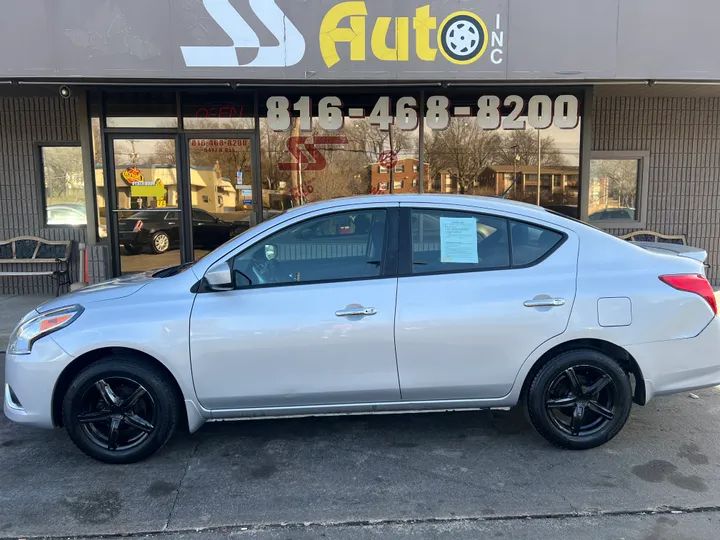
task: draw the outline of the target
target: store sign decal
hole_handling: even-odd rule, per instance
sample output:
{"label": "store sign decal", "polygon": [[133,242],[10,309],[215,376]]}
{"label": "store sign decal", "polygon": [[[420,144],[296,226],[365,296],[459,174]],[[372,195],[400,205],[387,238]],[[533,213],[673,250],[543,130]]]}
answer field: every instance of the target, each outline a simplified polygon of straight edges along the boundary
{"label": "store sign decal", "polygon": [[[501,64],[503,60],[504,33],[501,29],[500,13],[494,16],[494,28],[490,36],[486,22],[476,14],[469,11],[458,11],[450,14],[439,23],[437,17],[431,15],[430,6],[426,5],[416,9],[413,17],[403,16],[391,18],[382,16],[375,19],[370,34],[370,51],[377,60],[398,62],[409,61],[413,56],[421,61],[434,62],[438,51],[450,62],[457,65],[471,64],[484,55],[490,41],[492,48],[490,55],[493,64]],[[337,4],[328,11],[321,23],[319,41],[321,54],[327,67],[332,67],[341,60],[337,47],[337,43],[349,43],[350,61],[365,61],[368,35],[367,6],[365,1],[348,1]],[[393,47],[387,44],[390,25],[394,22],[395,41]],[[414,30],[415,44],[414,56],[410,51],[410,27]]]}
{"label": "store sign decal", "polygon": [[[452,117],[468,117],[475,116],[478,127],[484,130],[524,130],[528,126],[539,130],[548,129],[553,125],[560,129],[574,129],[579,124],[579,102],[575,95],[560,95],[554,99],[546,95],[536,95],[527,100],[517,95],[509,95],[503,99],[495,95],[481,95],[473,106],[463,105],[453,106],[449,98],[442,95],[435,95],[427,98],[425,106],[425,121],[428,128],[438,131],[449,128]],[[313,130],[313,120],[317,120],[320,128],[329,131],[340,131],[343,127],[346,116],[352,119],[367,118],[370,125],[375,126],[382,131],[389,131],[392,125],[403,131],[414,131],[419,125],[418,101],[415,97],[409,96],[396,99],[394,104],[389,96],[380,96],[370,112],[362,108],[345,106],[338,96],[326,96],[319,100],[316,111],[312,110],[310,96],[302,96],[292,107],[299,118],[299,130],[307,132]],[[269,128],[277,132],[288,131],[292,124],[291,104],[288,98],[283,96],[273,96],[267,99],[267,123]],[[316,142],[322,137],[314,137]]]}
{"label": "store sign decal", "polygon": [[293,136],[286,139],[286,146],[288,153],[294,161],[277,163],[280,171],[317,171],[325,169],[327,165],[327,161],[321,150],[317,148],[317,145],[330,146],[343,146],[348,144],[348,138],[344,136]]}
{"label": "store sign decal", "polygon": [[143,175],[138,168],[134,167],[130,167],[121,173],[121,177],[127,182],[132,185],[154,185],[154,182],[146,183]]}
{"label": "store sign decal", "polygon": [[[305,40],[297,28],[276,4],[275,0],[249,0],[250,8],[261,22],[277,41],[277,45],[267,46],[261,45],[258,36],[246,21],[231,4],[229,0],[203,0],[203,4],[209,15],[233,42],[231,46],[182,46],[181,50],[186,67],[285,67],[294,65],[302,60],[305,50]],[[237,53],[239,49],[257,49],[257,56],[247,64],[240,64]]]}

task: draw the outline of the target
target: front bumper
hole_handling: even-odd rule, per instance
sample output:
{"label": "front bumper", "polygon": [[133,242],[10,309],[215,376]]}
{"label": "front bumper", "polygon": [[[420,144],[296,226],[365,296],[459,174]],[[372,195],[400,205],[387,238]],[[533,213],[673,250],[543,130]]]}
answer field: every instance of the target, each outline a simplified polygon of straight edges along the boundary
{"label": "front bumper", "polygon": [[720,385],[720,317],[716,316],[701,333],[692,338],[670,340],[629,346],[625,349],[635,358],[643,375],[646,392],[646,401],[649,401],[652,397],[688,391]]}
{"label": "front bumper", "polygon": [[31,355],[19,355],[7,354],[5,368],[4,413],[12,421],[44,428],[53,428],[52,398],[57,380],[63,370],[74,359],[49,336],[45,336],[33,344]]}

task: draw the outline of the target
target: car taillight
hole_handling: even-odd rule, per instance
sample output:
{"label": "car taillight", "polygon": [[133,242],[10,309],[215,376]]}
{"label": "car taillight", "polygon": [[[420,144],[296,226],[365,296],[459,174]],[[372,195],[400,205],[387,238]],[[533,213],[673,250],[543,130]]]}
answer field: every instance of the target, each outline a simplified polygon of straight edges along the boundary
{"label": "car taillight", "polygon": [[138,220],[133,229],[133,232],[138,232],[142,229],[143,225],[143,222],[140,220]]}
{"label": "car taillight", "polygon": [[709,282],[703,275],[697,274],[680,274],[676,275],[665,275],[659,276],[660,280],[676,289],[697,294],[706,300],[714,313],[717,314],[717,304],[714,292]]}

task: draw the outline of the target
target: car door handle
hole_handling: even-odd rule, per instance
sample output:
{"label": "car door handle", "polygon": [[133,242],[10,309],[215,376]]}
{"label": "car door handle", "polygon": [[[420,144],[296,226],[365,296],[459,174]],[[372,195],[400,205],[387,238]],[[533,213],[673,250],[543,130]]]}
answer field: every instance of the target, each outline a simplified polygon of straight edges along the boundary
{"label": "car door handle", "polygon": [[335,315],[339,317],[354,316],[369,316],[374,315],[378,312],[375,308],[370,307],[366,308],[352,308],[335,311]]}
{"label": "car door handle", "polygon": [[524,302],[524,306],[533,308],[536,307],[557,307],[565,305],[565,300],[561,298],[548,298],[546,299],[539,299],[529,300]]}

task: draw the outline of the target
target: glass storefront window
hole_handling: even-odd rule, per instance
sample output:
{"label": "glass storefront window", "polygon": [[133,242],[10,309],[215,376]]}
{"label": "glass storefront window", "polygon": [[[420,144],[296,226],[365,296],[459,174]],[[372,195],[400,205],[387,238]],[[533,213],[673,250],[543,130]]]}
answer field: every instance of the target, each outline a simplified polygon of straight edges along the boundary
{"label": "glass storefront window", "polygon": [[177,117],[108,117],[106,121],[106,126],[109,128],[177,128]]}
{"label": "glass storefront window", "polygon": [[[347,95],[330,90],[322,95],[298,94],[264,94],[260,96],[260,140],[262,191],[263,208],[269,212],[277,212],[303,203],[354,195],[417,191],[415,168],[419,159],[418,96],[393,96],[373,94],[359,94]],[[401,119],[391,117],[397,109],[401,111]]]}
{"label": "glass storefront window", "polygon": [[106,125],[109,128],[178,128],[176,94],[172,92],[129,92],[119,91],[117,92],[105,92],[105,103]]}
{"label": "glass storefront window", "polygon": [[255,223],[254,215],[251,158],[252,147],[250,138],[216,138],[210,139],[192,138],[188,140],[190,164],[190,193],[192,208],[192,225],[194,252],[194,258],[198,259],[236,235],[246,230]]}
{"label": "glass storefront window", "polygon": [[641,190],[643,163],[643,159],[638,156],[597,158],[594,156],[590,163],[589,199],[588,204],[588,220],[598,225],[602,225],[611,222],[640,222],[639,205],[639,197]]}
{"label": "glass storefront window", "polygon": [[482,95],[464,93],[428,95],[424,129],[424,158],[428,165],[431,180],[427,192],[501,196],[507,191],[505,198],[533,203],[538,203],[538,160],[540,165],[540,204],[578,217],[580,124],[578,100],[573,96],[568,97],[527,95],[523,96],[486,92]]}
{"label": "glass storefront window", "polygon": [[73,226],[86,225],[87,221],[82,158],[82,149],[78,146],[40,146],[40,157],[42,165],[43,186],[45,209],[45,221],[47,225],[56,226]]}

